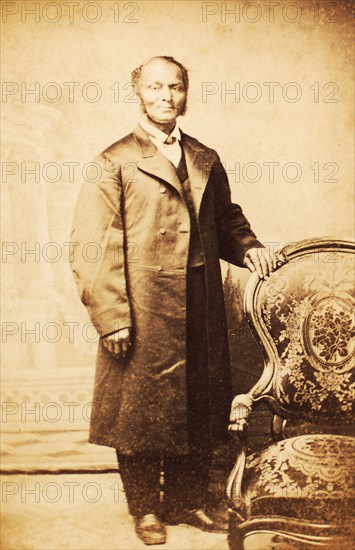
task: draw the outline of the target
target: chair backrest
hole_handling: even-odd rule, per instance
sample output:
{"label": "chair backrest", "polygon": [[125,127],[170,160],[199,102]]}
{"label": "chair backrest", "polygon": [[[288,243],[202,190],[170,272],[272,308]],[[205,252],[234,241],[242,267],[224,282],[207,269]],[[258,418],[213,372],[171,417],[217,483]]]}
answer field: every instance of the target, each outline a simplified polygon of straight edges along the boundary
{"label": "chair backrest", "polygon": [[250,279],[246,288],[244,306],[249,324],[263,352],[265,360],[264,372],[258,384],[260,397],[268,397],[267,402],[273,412],[282,417],[299,416],[314,422],[321,422],[326,419],[335,419],[345,421],[350,419],[355,386],[354,381],[354,323],[353,319],[354,289],[354,243],[329,239],[312,239],[288,245],[278,252],[278,268],[265,280],[261,280],[254,274]]}

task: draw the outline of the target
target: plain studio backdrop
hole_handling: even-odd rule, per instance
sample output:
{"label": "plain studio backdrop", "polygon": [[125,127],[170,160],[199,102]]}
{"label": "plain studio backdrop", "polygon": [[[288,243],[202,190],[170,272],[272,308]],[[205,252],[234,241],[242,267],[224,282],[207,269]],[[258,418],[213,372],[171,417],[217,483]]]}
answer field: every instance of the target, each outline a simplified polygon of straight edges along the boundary
{"label": "plain studio backdrop", "polygon": [[[190,83],[187,114],[178,122],[184,131],[217,150],[229,174],[233,198],[243,208],[261,242],[277,248],[289,242],[319,236],[351,239],[353,226],[353,110],[351,1],[245,2],[157,1],[120,2],[99,0],[95,2],[2,2],[3,112],[2,216],[3,232],[3,363],[6,399],[15,403],[11,419],[20,421],[15,408],[22,402],[45,401],[61,402],[90,400],[97,337],[77,296],[69,265],[69,241],[74,205],[83,178],[95,180],[95,166],[88,164],[105,148],[131,131],[137,123],[140,108],[130,85],[130,71],[153,55],[172,55],[189,69]],[[235,268],[232,273],[244,283],[248,272]],[[86,251],[93,262],[97,253],[94,246]],[[31,428],[27,423],[21,431]]]}

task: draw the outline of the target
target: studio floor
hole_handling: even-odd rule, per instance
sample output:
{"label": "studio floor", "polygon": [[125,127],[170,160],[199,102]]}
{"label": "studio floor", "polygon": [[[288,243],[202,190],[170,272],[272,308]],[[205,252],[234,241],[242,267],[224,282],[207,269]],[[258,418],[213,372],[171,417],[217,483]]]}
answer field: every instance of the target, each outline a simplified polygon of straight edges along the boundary
{"label": "studio floor", "polygon": [[[1,499],[2,517],[1,550],[140,550],[147,547],[135,536],[132,518],[129,514],[119,475],[114,473],[102,474],[74,474],[18,475],[1,475]],[[228,550],[227,535],[205,533],[192,526],[180,526],[168,526],[167,543],[163,546],[149,546],[153,550]]]}

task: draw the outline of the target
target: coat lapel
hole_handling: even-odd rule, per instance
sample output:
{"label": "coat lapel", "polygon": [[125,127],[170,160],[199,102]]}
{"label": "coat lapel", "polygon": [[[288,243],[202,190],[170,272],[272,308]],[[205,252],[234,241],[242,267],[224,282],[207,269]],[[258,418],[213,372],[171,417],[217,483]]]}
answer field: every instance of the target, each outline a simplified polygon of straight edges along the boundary
{"label": "coat lapel", "polygon": [[184,150],[187,170],[189,177],[191,192],[197,216],[198,218],[201,203],[209,177],[212,165],[215,160],[215,156],[210,153],[208,149],[203,146],[186,134],[183,134],[182,145]]}
{"label": "coat lapel", "polygon": [[[192,198],[195,206],[197,216],[198,216],[201,203],[215,156],[210,153],[208,149],[186,134],[182,133],[182,145],[184,152],[190,182]],[[150,139],[148,135],[139,124],[133,133],[134,137],[141,149],[142,157],[137,163],[138,168],[147,173],[154,176],[159,179],[163,180],[174,187],[183,198],[183,191],[174,166],[169,161],[157,148]]]}
{"label": "coat lapel", "polygon": [[134,136],[140,147],[142,152],[142,158],[137,163],[138,168],[145,172],[165,181],[166,182],[171,185],[182,195],[182,188],[174,167],[169,161],[157,148],[149,138],[148,134],[138,125],[134,132]]}

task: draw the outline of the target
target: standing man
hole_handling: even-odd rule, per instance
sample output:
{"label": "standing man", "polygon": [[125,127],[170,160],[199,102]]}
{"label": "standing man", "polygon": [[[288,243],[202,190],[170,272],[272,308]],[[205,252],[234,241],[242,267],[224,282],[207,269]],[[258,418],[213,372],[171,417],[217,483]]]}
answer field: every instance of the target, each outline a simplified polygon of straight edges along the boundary
{"label": "standing man", "polygon": [[[131,74],[141,103],[142,117],[135,131],[109,147],[96,159],[101,175],[98,183],[85,183],[78,199],[73,231],[75,253],[72,265],[81,297],[100,336],[91,423],[90,442],[115,448],[130,512],[134,516],[137,535],[147,544],[165,543],[166,537],[165,523],[187,523],[205,530],[215,530],[219,527],[206,511],[206,497],[212,448],[226,438],[231,397],[231,389],[227,333],[219,258],[240,266],[246,266],[265,278],[273,268],[273,260],[257,240],[239,206],[232,203],[228,180],[217,153],[181,131],[175,120],[185,113],[188,88],[188,72],[182,65],[171,57],[159,56],[149,59]],[[97,262],[85,260],[84,247],[90,243],[98,243],[100,252]],[[160,502],[161,471],[164,471],[164,501]]]}

